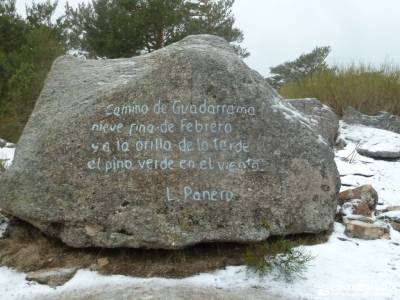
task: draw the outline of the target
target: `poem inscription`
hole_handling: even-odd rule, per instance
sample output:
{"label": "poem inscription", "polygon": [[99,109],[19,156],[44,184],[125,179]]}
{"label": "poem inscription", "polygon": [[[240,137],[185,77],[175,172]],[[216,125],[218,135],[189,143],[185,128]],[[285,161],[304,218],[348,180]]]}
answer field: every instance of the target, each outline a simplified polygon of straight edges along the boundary
{"label": "poem inscription", "polygon": [[[237,129],[232,121],[237,118],[253,119],[257,117],[256,107],[231,104],[213,104],[205,100],[197,104],[188,104],[178,100],[166,101],[159,99],[151,105],[135,103],[123,104],[109,104],[103,109],[101,121],[91,123],[89,129],[96,137],[95,141],[89,143],[88,147],[92,157],[87,163],[88,171],[107,173],[131,172],[172,171],[196,170],[200,172],[240,172],[247,171],[254,172],[263,171],[263,160],[252,156],[252,146],[246,138],[236,134]],[[183,200],[190,200],[233,201],[234,193],[230,191],[211,189],[204,191],[200,191],[186,185],[180,193]],[[175,200],[171,187],[166,187],[165,196],[166,200]]]}

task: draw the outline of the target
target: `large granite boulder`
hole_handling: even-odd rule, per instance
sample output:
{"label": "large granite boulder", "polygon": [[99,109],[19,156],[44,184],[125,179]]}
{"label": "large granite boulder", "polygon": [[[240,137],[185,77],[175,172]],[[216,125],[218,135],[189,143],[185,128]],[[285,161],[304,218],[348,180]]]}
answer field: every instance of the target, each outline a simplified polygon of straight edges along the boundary
{"label": "large granite boulder", "polygon": [[349,124],[358,124],[366,126],[373,127],[394,132],[400,134],[400,116],[393,115],[387,112],[380,112],[372,116],[364,114],[358,111],[351,107],[348,107],[344,112],[342,120]]}
{"label": "large granite boulder", "polygon": [[329,107],[321,103],[318,99],[314,98],[303,98],[301,99],[287,99],[286,101],[288,102],[303,114],[307,118],[309,119],[310,123],[321,136],[324,139],[331,145],[335,145],[337,135],[338,135],[339,124],[339,120],[335,112]]}
{"label": "large granite boulder", "polygon": [[334,220],[339,186],[339,179],[332,150],[315,132],[309,121],[289,104],[283,102],[261,76],[246,65],[223,39],[213,36],[201,35],[189,37],[164,49],[136,58],[109,60],[81,60],[70,57],[61,57],[54,63],[39,99],[17,147],[15,160],[12,166],[0,179],[0,207],[9,213],[31,223],[49,235],[57,237],[72,247],[111,247],[180,248],[202,242],[250,242],[264,240],[273,235],[320,232],[329,229]]}

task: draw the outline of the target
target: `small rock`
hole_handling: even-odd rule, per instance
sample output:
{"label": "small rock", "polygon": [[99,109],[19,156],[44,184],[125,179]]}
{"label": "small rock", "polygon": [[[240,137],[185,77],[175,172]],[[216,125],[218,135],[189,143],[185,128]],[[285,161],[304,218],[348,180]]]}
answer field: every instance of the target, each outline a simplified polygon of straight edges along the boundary
{"label": "small rock", "polygon": [[76,268],[58,268],[54,269],[41,270],[34,272],[29,272],[26,276],[26,280],[36,282],[40,284],[44,284],[53,287],[61,286],[67,282],[76,274],[77,270]]}
{"label": "small rock", "polygon": [[97,265],[101,268],[105,267],[106,266],[110,263],[108,259],[106,258],[101,258],[97,260]]}
{"label": "small rock", "polygon": [[380,222],[376,222],[372,224],[364,222],[357,220],[351,220],[344,225],[346,226],[345,233],[346,235],[352,238],[357,238],[365,240],[384,239],[390,239],[390,232],[389,227],[385,224]]}
{"label": "small rock", "polygon": [[381,209],[377,212],[379,213],[383,213],[395,211],[400,211],[400,206],[390,206],[386,207],[383,209]]}
{"label": "small rock", "polygon": [[371,211],[375,210],[376,206],[378,203],[378,195],[375,189],[370,185],[364,185],[353,189],[349,189],[344,191],[339,194],[339,202],[342,204],[349,201],[349,200],[360,199],[367,202],[368,206]]}
{"label": "small rock", "polygon": [[377,219],[385,221],[393,221],[400,222],[400,211],[388,211],[390,212],[383,213],[378,216],[377,215]]}
{"label": "small rock", "polygon": [[393,144],[383,143],[372,140],[363,142],[358,146],[357,151],[361,155],[376,159],[396,159],[400,158],[400,135],[397,133],[397,138],[393,140]]}
{"label": "small rock", "polygon": [[386,208],[387,212],[395,211],[399,211],[400,213],[400,206],[389,206],[387,207]]}
{"label": "small rock", "polygon": [[380,112],[373,116],[365,115],[353,108],[349,107],[345,111],[343,117],[343,121],[349,124],[359,124],[371,127],[373,127],[390,131],[400,134],[400,116],[391,115],[390,113],[386,112]]}

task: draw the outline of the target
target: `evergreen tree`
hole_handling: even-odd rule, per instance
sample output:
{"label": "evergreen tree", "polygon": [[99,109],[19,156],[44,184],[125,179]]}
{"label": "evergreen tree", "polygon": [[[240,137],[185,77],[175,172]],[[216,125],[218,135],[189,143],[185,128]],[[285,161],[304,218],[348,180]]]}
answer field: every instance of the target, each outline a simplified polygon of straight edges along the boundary
{"label": "evergreen tree", "polygon": [[185,36],[185,24],[187,16],[187,8],[184,0],[148,0],[146,1],[141,1],[141,12],[144,42],[146,51],[151,52],[166,46],[179,40]]}
{"label": "evergreen tree", "polygon": [[15,6],[15,0],[0,0],[0,136],[13,141],[17,140],[32,110],[41,90],[44,80],[53,61],[56,57],[64,52],[61,34],[60,19],[55,24],[51,20],[57,4],[47,2],[27,7],[27,15],[25,19],[17,14]]}
{"label": "evergreen tree", "polygon": [[246,49],[241,48],[238,44],[243,42],[243,35],[242,31],[234,27],[235,19],[232,13],[232,7],[234,3],[234,0],[218,0],[214,1],[208,0],[200,0],[193,2],[188,2],[190,19],[187,25],[187,34],[197,34],[206,33],[224,37],[228,42],[233,43],[233,47],[240,56],[245,57],[250,56]]}
{"label": "evergreen tree", "polygon": [[329,46],[325,47],[317,47],[309,53],[300,55],[300,57],[293,61],[283,63],[283,64],[270,68],[271,77],[267,78],[268,82],[274,87],[278,89],[286,83],[290,82],[297,81],[303,78],[311,75],[318,71],[329,68],[328,67],[326,60],[331,50],[332,49]]}
{"label": "evergreen tree", "polygon": [[67,6],[66,23],[69,47],[75,47],[88,51],[91,55],[111,58],[136,56],[142,52],[151,52],[175,42],[190,34],[206,33],[220,35],[230,42],[235,43],[234,48],[242,55],[246,57],[247,53],[237,45],[244,39],[241,31],[234,27],[234,18],[231,11],[234,0],[199,1],[177,0],[92,0],[91,4],[82,4],[76,9]]}
{"label": "evergreen tree", "polygon": [[142,36],[141,17],[139,14],[140,1],[136,0],[97,0],[87,4],[81,3],[78,8],[74,9],[67,5],[66,10],[65,30],[69,48],[79,48],[89,52],[92,56],[109,57],[107,58],[127,57],[140,54],[140,51],[144,48],[144,44]]}

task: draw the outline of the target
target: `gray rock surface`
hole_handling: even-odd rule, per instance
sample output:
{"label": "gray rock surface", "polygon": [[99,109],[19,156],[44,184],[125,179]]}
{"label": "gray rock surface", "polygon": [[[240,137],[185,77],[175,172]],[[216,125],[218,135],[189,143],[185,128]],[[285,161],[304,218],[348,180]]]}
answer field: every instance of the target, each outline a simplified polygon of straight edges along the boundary
{"label": "gray rock surface", "polygon": [[400,116],[393,115],[387,112],[380,112],[372,116],[364,114],[358,111],[351,107],[348,107],[345,111],[342,120],[349,124],[359,124],[386,130],[394,132],[400,134]]}
{"label": "gray rock surface", "polygon": [[359,154],[376,159],[400,159],[400,135],[392,133],[392,136],[388,135],[386,140],[383,141],[378,139],[373,138],[369,140],[361,142],[356,149]]}
{"label": "gray rock surface", "polygon": [[[370,157],[376,159],[395,159],[400,158],[400,134],[386,130],[357,124],[350,125],[344,122],[341,125],[341,130],[346,133],[346,140],[350,141],[357,145],[356,149],[359,154]],[[352,130],[348,131],[349,128],[352,128]]]}
{"label": "gray rock surface", "polygon": [[290,99],[286,100],[293,106],[302,113],[308,118],[311,124],[314,125],[316,131],[331,145],[335,145],[336,138],[338,133],[339,124],[339,120],[335,112],[329,107],[321,103],[318,99],[312,98],[306,98],[302,99]]}
{"label": "gray rock surface", "polygon": [[259,74],[248,67],[223,39],[213,36],[202,35],[189,37],[164,49],[140,57],[112,60],[81,60],[70,57],[61,57],[54,63],[40,97],[18,144],[13,165],[0,179],[0,208],[74,247],[107,247],[180,248],[202,242],[245,242],[265,240],[272,235],[321,232],[329,229],[333,223],[340,183],[331,147],[320,138],[307,118],[281,99]]}
{"label": "gray rock surface", "polygon": [[391,212],[384,213],[377,216],[377,219],[382,220],[390,221],[394,221],[400,223],[400,211],[389,211]]}
{"label": "gray rock surface", "polygon": [[394,205],[392,206],[388,206],[382,209],[378,210],[377,211],[378,214],[387,213],[385,212],[399,211],[400,213],[400,205]]}

